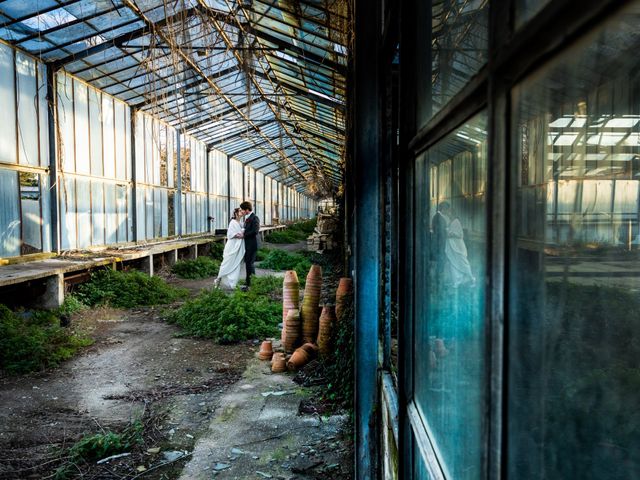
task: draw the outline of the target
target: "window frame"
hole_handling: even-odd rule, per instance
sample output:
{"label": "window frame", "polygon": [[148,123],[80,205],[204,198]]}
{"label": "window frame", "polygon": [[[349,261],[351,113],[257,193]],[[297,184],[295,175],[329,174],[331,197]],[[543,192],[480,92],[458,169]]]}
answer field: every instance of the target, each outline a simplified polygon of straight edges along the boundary
{"label": "window frame", "polygon": [[448,478],[425,422],[421,420],[414,403],[413,383],[415,356],[415,305],[413,301],[415,233],[411,220],[415,205],[415,161],[423,153],[482,109],[487,109],[488,130],[486,208],[487,239],[485,316],[486,324],[486,416],[484,440],[484,478],[506,478],[507,447],[506,436],[507,415],[505,397],[507,391],[508,365],[503,361],[509,339],[508,297],[507,292],[509,283],[508,257],[509,213],[507,204],[511,194],[509,170],[511,123],[511,90],[513,86],[559,54],[571,48],[578,39],[585,36],[611,18],[630,2],[615,0],[593,1],[560,0],[547,3],[534,15],[515,29],[516,0],[489,2],[489,38],[488,61],[478,74],[422,127],[417,129],[415,104],[419,98],[415,75],[421,67],[415,60],[420,52],[420,33],[424,33],[419,20],[420,0],[409,0],[402,3],[400,17],[401,44],[400,49],[400,137],[398,167],[400,171],[399,223],[406,228],[401,228],[398,245],[399,250],[398,289],[404,293],[400,296],[399,357],[399,396],[400,452],[406,452],[400,465],[399,478],[414,479],[414,448],[418,447],[429,474],[434,478]]}

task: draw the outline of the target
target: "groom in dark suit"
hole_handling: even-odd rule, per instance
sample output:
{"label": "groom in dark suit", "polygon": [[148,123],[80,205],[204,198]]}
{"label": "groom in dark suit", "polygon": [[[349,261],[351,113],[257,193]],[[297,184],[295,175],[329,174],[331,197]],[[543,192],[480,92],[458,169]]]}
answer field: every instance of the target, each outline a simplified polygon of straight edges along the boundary
{"label": "groom in dark suit", "polygon": [[243,234],[245,249],[246,279],[246,288],[250,288],[251,275],[256,273],[255,272],[254,264],[259,244],[258,243],[258,235],[260,228],[260,219],[252,212],[252,204],[247,201],[240,203],[240,208],[244,213],[244,234]]}
{"label": "groom in dark suit", "polygon": [[432,234],[431,257],[435,262],[436,279],[443,279],[445,267],[446,259],[445,251],[447,239],[447,229],[449,225],[451,208],[448,202],[444,201],[438,204],[436,214],[432,217],[431,228]]}

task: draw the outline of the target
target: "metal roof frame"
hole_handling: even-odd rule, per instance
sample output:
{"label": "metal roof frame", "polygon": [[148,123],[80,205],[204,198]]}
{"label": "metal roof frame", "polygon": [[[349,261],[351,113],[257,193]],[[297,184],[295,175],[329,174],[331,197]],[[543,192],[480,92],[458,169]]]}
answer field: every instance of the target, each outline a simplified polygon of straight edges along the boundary
{"label": "metal roof frame", "polygon": [[346,0],[318,5],[312,0],[301,0],[294,4],[278,0],[253,0],[252,4],[222,0],[214,10],[205,0],[185,0],[167,5],[165,0],[116,0],[89,2],[82,0],[49,0],[41,10],[36,3],[19,6],[13,2],[0,2],[0,39],[43,60],[52,71],[64,70],[85,82],[129,104],[133,113],[139,111],[152,115],[180,131],[203,141],[210,148],[217,148],[264,173],[277,175],[277,181],[302,190],[312,176],[323,175],[337,186],[341,179],[341,160],[344,152],[348,22]]}

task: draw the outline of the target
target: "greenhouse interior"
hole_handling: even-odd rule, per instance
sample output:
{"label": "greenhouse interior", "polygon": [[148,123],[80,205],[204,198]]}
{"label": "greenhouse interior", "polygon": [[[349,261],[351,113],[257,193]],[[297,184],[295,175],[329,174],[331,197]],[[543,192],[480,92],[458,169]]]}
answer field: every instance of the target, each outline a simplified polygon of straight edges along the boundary
{"label": "greenhouse interior", "polygon": [[537,479],[626,480],[640,477],[640,105],[640,0],[8,0],[0,2],[0,463],[1,479],[399,479],[416,480]]}

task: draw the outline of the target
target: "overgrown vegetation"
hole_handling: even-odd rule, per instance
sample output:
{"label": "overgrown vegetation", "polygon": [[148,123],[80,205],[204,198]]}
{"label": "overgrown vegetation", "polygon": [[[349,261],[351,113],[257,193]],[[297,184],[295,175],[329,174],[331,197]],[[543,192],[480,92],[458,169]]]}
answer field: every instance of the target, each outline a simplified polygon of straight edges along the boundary
{"label": "overgrown vegetation", "polygon": [[275,249],[270,251],[260,266],[261,268],[279,271],[290,270],[295,270],[298,276],[299,281],[304,284],[306,277],[312,264],[305,256],[298,253],[292,253]]}
{"label": "overgrown vegetation", "polygon": [[270,243],[287,244],[296,243],[305,239],[313,232],[316,225],[316,219],[305,220],[293,223],[283,230],[272,231],[265,236],[265,241]]}
{"label": "overgrown vegetation", "polygon": [[[549,478],[628,478],[628,470],[624,468],[614,472],[610,470],[611,465],[638,465],[632,446],[640,445],[640,416],[635,412],[640,384],[640,371],[637,360],[640,356],[640,344],[637,333],[638,324],[635,316],[640,308],[640,299],[635,291],[616,286],[548,282],[544,291],[544,296],[531,293],[522,299],[522,306],[528,308],[528,312],[544,312],[539,321],[522,322],[520,337],[526,334],[521,353],[534,361],[545,359],[522,383],[544,399],[538,407],[527,407],[527,414],[537,425],[544,421],[545,427],[533,437],[537,443],[555,453],[544,457],[545,468],[550,474]],[[576,458],[576,444],[580,448],[579,461],[565,462],[566,458]]]}
{"label": "overgrown vegetation", "polygon": [[212,242],[210,245],[210,251],[209,255],[215,260],[216,260],[220,262],[223,260],[224,246],[225,247],[224,243],[219,241],[220,242]]}
{"label": "overgrown vegetation", "polygon": [[347,298],[341,320],[337,322],[334,331],[333,342],[335,354],[331,355],[327,361],[326,370],[326,375],[328,383],[325,396],[328,401],[337,406],[349,410],[353,410],[354,386],[355,347],[354,324],[355,313],[352,296]]}
{"label": "overgrown vegetation", "polygon": [[213,277],[218,273],[220,266],[220,261],[204,256],[191,260],[184,260],[175,263],[172,268],[172,272],[181,278],[188,279],[197,279]]}
{"label": "overgrown vegetation", "polygon": [[247,292],[236,290],[229,294],[217,289],[204,292],[194,299],[185,303],[182,307],[168,315],[168,320],[180,326],[190,335],[212,339],[219,343],[231,343],[249,339],[268,337],[278,335],[278,325],[282,320],[282,307],[280,302],[273,300],[273,287],[281,288],[281,279],[274,280],[267,277],[257,277],[252,282],[251,290]]}
{"label": "overgrown vegetation", "polygon": [[257,297],[267,297],[275,301],[282,301],[282,296],[283,278],[269,275],[268,276],[256,277],[252,277],[250,294]]}
{"label": "overgrown vegetation", "polygon": [[280,244],[293,244],[305,239],[306,237],[297,232],[287,229],[283,230],[279,230],[273,231],[265,235],[265,241],[269,243]]}
{"label": "overgrown vegetation", "polygon": [[0,305],[0,367],[9,374],[19,374],[42,370],[59,365],[63,361],[71,357],[81,348],[91,344],[92,340],[77,336],[67,329],[60,327],[60,311],[28,311],[17,313],[13,312],[3,305]]}
{"label": "overgrown vegetation", "polygon": [[138,306],[145,306],[170,303],[187,295],[187,290],[172,287],[159,277],[151,277],[139,271],[129,271],[125,272],[108,269],[93,272],[90,281],[79,286],[76,295],[84,304],[91,306],[107,304],[119,308],[130,308]]}
{"label": "overgrown vegetation", "polygon": [[267,256],[271,251],[272,249],[266,247],[262,247],[258,249],[256,256],[256,261],[261,261],[265,260]]}
{"label": "overgrown vegetation", "polygon": [[65,480],[73,478],[82,477],[82,467],[88,464],[92,464],[99,460],[122,453],[129,452],[143,444],[144,427],[142,422],[136,421],[121,432],[114,432],[110,430],[106,430],[83,437],[63,453],[66,458],[64,463],[55,471],[54,480]]}

